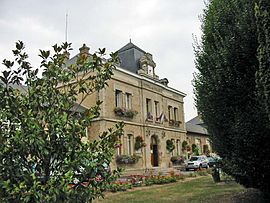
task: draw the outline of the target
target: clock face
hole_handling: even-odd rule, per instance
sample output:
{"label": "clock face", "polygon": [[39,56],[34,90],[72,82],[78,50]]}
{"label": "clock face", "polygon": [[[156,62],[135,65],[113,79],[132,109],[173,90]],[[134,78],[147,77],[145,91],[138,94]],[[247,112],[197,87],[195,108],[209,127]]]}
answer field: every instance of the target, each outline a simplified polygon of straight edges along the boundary
{"label": "clock face", "polygon": [[147,72],[148,70],[148,75],[154,76],[152,75],[154,74],[153,67],[148,65]]}

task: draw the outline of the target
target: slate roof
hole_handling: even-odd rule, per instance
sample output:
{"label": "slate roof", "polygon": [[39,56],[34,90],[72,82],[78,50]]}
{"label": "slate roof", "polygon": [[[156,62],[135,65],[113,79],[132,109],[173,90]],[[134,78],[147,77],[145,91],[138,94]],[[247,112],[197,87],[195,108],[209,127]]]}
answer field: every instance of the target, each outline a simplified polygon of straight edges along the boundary
{"label": "slate roof", "polygon": [[131,42],[130,42],[118,50],[118,54],[119,52],[123,52],[130,49],[134,49],[132,48],[139,50],[139,51],[144,53],[145,55],[146,52],[137,46],[135,45]]}
{"label": "slate roof", "polygon": [[201,116],[197,116],[187,122],[186,123],[186,129],[189,134],[189,132],[201,134],[204,135],[209,135],[208,131],[207,130],[204,126],[204,124],[201,118],[199,117]]}
{"label": "slate roof", "polygon": [[139,60],[146,52],[132,43],[130,42],[118,50],[118,56],[120,60],[120,67],[131,72],[136,73],[139,69]]}

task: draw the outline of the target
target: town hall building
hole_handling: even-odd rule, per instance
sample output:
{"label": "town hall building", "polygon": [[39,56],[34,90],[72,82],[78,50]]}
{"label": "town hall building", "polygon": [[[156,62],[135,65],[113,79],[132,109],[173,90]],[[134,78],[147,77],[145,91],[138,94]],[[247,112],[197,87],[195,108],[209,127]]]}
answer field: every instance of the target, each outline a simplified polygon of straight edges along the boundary
{"label": "town hall building", "polygon": [[[142,170],[154,168],[167,168],[171,166],[170,160],[172,156],[182,155],[182,142],[187,138],[186,134],[183,105],[184,105],[183,99],[186,94],[169,86],[169,81],[165,78],[160,79],[156,72],[156,65],[151,54],[143,50],[130,42],[126,45],[117,51],[121,63],[115,69],[111,80],[108,81],[108,86],[95,94],[90,95],[81,105],[85,108],[89,108],[95,104],[97,100],[102,100],[100,116],[88,127],[88,139],[97,139],[100,133],[114,126],[118,121],[123,121],[125,125],[124,130],[124,134],[121,136],[115,150],[115,158],[111,164],[112,169],[119,165],[127,170]],[[89,54],[89,49],[85,44],[80,49],[80,54]],[[75,56],[68,61],[74,61]]]}

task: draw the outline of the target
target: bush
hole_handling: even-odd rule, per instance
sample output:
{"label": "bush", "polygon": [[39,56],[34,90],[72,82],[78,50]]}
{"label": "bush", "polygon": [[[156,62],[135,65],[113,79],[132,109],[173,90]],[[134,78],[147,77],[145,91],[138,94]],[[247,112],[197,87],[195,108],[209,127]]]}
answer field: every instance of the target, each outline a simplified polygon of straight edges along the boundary
{"label": "bush", "polygon": [[[60,46],[54,45],[51,51],[40,50],[41,64],[36,68],[32,67],[28,60],[28,55],[24,51],[24,43],[20,41],[16,43],[16,48],[13,52],[15,61],[4,60],[5,69],[0,75],[0,144],[0,202],[88,202],[102,195],[105,185],[116,178],[115,173],[106,173],[100,178],[100,171],[104,170],[102,163],[110,163],[115,151],[114,147],[116,139],[123,134],[123,124],[116,125],[116,130],[110,129],[100,135],[100,139],[90,142],[86,136],[86,129],[99,115],[101,101],[87,110],[83,113],[77,113],[78,108],[75,102],[81,103],[91,94],[104,88],[111,77],[116,64],[118,63],[117,54],[111,54],[110,59],[104,61],[105,49],[100,50],[92,55],[91,60],[83,55],[78,55],[74,64],[67,66],[66,61],[66,54],[71,48],[69,43],[64,43]],[[17,86],[21,87],[22,82],[28,87],[23,87],[24,91],[18,91]],[[89,177],[96,181],[88,181]],[[86,138],[86,143],[81,139]],[[9,125],[3,125],[2,121]],[[85,95],[80,97],[77,95]]]}
{"label": "bush", "polygon": [[183,164],[185,160],[186,159],[182,156],[172,156],[170,160],[171,160],[172,163],[176,165],[179,164]]}

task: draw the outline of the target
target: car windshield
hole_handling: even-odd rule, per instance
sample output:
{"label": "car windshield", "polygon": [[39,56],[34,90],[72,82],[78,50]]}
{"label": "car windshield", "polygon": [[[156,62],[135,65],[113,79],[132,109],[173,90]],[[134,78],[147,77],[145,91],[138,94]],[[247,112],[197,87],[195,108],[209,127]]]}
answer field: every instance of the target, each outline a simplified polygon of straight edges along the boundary
{"label": "car windshield", "polygon": [[198,159],[198,157],[192,157],[191,156],[190,161],[197,161]]}

